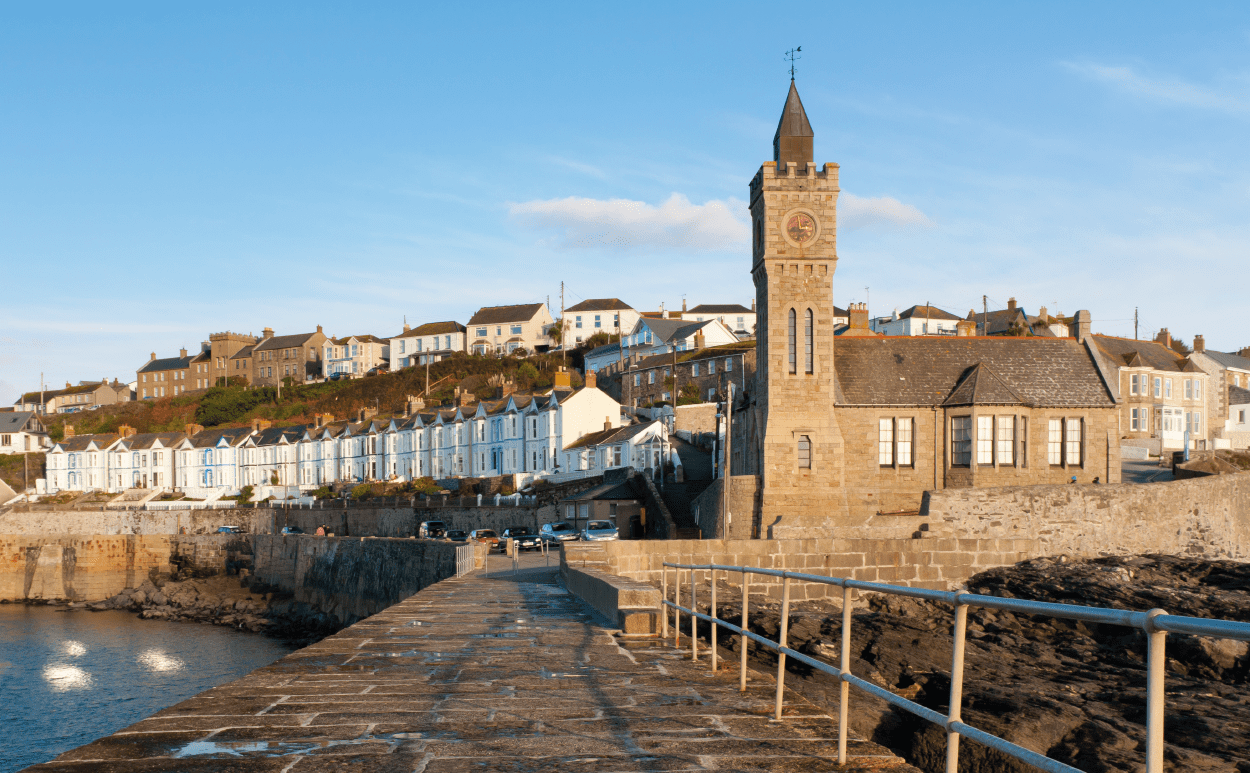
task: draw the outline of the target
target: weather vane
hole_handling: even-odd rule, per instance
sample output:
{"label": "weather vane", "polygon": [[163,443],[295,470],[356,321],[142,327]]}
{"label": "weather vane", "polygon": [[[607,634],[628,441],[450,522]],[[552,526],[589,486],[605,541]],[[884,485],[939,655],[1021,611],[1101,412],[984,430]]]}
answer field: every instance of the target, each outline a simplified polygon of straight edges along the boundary
{"label": "weather vane", "polygon": [[795,74],[795,68],[794,63],[796,60],[801,59],[801,46],[788,50],[784,58],[790,62],[790,71],[791,79],[794,80]]}

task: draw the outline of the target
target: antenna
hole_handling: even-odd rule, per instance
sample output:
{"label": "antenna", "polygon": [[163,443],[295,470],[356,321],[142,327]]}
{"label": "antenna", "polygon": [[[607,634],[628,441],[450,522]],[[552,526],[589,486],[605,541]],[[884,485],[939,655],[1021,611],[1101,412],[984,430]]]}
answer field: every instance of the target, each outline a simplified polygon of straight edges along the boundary
{"label": "antenna", "polygon": [[790,62],[790,71],[791,79],[794,80],[795,74],[795,70],[794,61],[801,59],[801,46],[795,48],[788,50],[783,58]]}

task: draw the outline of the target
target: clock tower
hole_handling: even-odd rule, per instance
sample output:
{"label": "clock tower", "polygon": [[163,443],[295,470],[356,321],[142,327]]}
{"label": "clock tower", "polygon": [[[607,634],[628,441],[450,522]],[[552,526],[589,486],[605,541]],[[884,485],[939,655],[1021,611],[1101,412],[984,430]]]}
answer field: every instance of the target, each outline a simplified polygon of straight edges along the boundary
{"label": "clock tower", "polygon": [[753,243],[752,272],[760,318],[757,327],[757,407],[761,433],[759,441],[760,538],[797,538],[828,537],[847,509],[843,469],[843,443],[835,415],[834,338],[832,281],[836,265],[836,211],[838,192],[838,165],[830,162],[818,169],[813,162],[813,133],[793,79],[774,140],[774,161],[764,163],[750,184]]}

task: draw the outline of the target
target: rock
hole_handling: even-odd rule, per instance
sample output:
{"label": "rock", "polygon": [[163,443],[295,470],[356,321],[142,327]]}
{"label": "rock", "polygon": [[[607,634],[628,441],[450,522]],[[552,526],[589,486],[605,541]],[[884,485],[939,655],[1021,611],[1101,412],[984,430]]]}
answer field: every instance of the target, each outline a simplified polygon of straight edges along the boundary
{"label": "rock", "polygon": [[158,591],[150,596],[149,602],[154,605],[159,606],[165,605],[167,601],[166,596],[162,592]]}
{"label": "rock", "polygon": [[147,593],[141,589],[136,591],[130,596],[130,600],[129,602],[131,606],[143,606],[147,601]]}

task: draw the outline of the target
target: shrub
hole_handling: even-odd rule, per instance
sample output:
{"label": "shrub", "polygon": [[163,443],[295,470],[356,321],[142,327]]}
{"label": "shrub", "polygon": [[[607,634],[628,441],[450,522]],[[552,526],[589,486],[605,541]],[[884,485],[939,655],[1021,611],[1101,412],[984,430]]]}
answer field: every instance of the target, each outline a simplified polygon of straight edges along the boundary
{"label": "shrub", "polygon": [[334,498],[334,493],[329,486],[323,486],[311,492],[312,496],[318,499],[330,499]]}
{"label": "shrub", "polygon": [[357,500],[366,500],[373,497],[375,493],[371,484],[362,484],[354,487],[351,491],[351,498]]}

